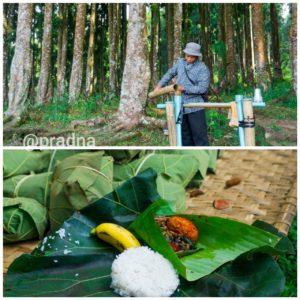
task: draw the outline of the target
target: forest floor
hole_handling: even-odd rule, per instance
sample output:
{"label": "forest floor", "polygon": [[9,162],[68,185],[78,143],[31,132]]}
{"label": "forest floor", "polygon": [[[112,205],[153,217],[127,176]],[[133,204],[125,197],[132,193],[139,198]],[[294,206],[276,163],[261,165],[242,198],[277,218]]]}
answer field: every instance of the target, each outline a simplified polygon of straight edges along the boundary
{"label": "forest floor", "polygon": [[[11,130],[4,126],[4,145],[19,146],[23,144],[23,139],[27,134],[32,133],[39,136],[56,137],[61,136],[65,138],[73,134],[77,137],[94,137],[96,146],[169,146],[168,136],[165,136],[161,128],[150,128],[145,126],[141,126],[135,129],[130,132],[131,138],[123,140],[116,140],[116,136],[112,136],[109,132],[104,133],[101,126],[76,126],[75,129],[71,126],[72,121],[93,119],[98,117],[105,118],[107,125],[111,120],[111,116],[118,110],[118,98],[113,98],[104,102],[99,102],[99,97],[95,97],[87,99],[80,99],[74,105],[69,105],[65,99],[57,99],[39,107],[34,106],[27,109],[23,114],[17,128]],[[289,88],[286,83],[278,85],[267,93],[264,97],[268,107],[261,109],[255,109],[256,123],[256,144],[259,146],[292,146],[297,144],[297,103],[296,98]],[[209,135],[210,145],[215,146],[239,146],[238,142],[237,129],[230,128],[228,125],[227,111],[220,109],[207,109],[207,115],[208,131]],[[156,104],[150,104],[146,110],[147,115],[155,118],[166,119],[164,111],[156,109]],[[223,95],[221,100],[228,101],[234,96]]]}

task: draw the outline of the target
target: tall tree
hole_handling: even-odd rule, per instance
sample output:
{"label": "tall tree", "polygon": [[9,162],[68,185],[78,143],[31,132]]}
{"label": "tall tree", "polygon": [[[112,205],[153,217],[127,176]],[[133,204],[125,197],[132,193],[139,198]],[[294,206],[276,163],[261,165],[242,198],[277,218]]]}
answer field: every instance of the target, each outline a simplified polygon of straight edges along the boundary
{"label": "tall tree", "polygon": [[253,85],[254,81],[253,74],[252,50],[251,35],[250,23],[251,25],[250,18],[250,5],[246,3],[245,5],[244,3],[244,25],[245,45],[245,69],[246,77],[245,79],[247,84],[252,85]]}
{"label": "tall tree", "polygon": [[94,85],[94,60],[95,40],[96,20],[96,3],[92,3],[91,5],[90,26],[89,40],[88,53],[87,61],[86,78],[86,95],[89,96],[93,93]]}
{"label": "tall tree", "polygon": [[47,100],[47,96],[50,78],[51,63],[52,37],[52,14],[53,4],[49,3],[45,3],[44,17],[43,32],[42,49],[42,53],[40,73],[37,90],[36,103],[42,104]]}
{"label": "tall tree", "polygon": [[277,79],[282,80],[283,76],[281,66],[280,46],[279,35],[278,20],[278,16],[277,12],[276,5],[275,3],[270,3],[270,9],[271,27],[272,51],[273,63],[274,77]]}
{"label": "tall tree", "polygon": [[121,34],[120,43],[121,41],[120,50],[120,62],[121,64],[120,69],[121,74],[123,74],[124,64],[126,56],[126,44],[127,38],[126,40],[127,32],[127,5],[128,4],[124,3],[119,5],[121,5]]}
{"label": "tall tree", "polygon": [[66,74],[67,52],[68,36],[68,4],[59,4],[59,17],[60,21],[58,38],[57,57],[57,92],[59,96],[62,96],[65,92],[66,82],[65,78]]}
{"label": "tall tree", "polygon": [[119,8],[119,4],[113,3],[115,4],[108,4],[109,24],[109,68],[110,72],[109,81],[109,89],[111,93],[117,93],[117,64],[118,54],[119,44],[118,46],[119,36],[118,19],[119,11],[118,13]]}
{"label": "tall tree", "polygon": [[209,4],[199,4],[199,22],[201,26],[201,42],[203,58],[204,62],[206,63],[208,67],[211,71],[211,78],[213,81],[212,62],[212,58],[211,47],[212,47],[211,42],[211,38],[210,17],[210,13]]}
{"label": "tall tree", "polygon": [[127,40],[126,58],[123,76],[119,109],[119,119],[125,128],[129,129],[137,125],[140,121],[143,115],[144,109],[146,104],[148,89],[150,81],[150,71],[147,44],[146,9],[145,4],[138,3],[134,3],[129,5],[129,16]]}
{"label": "tall tree", "polygon": [[82,83],[83,63],[83,54],[84,38],[85,30],[86,8],[86,3],[82,4],[77,4],[76,20],[76,24],[74,40],[73,56],[71,76],[70,80],[69,89],[69,101],[72,102],[80,95]]}
{"label": "tall tree", "polygon": [[[7,85],[7,78],[8,60],[8,34],[11,30],[10,25],[9,27],[8,21],[6,16],[6,12],[4,11],[3,16],[3,102],[6,102],[7,100],[7,92],[8,94]],[[4,8],[5,10],[6,6],[4,6]]]}
{"label": "tall tree", "polygon": [[182,53],[181,41],[182,31],[182,4],[180,3],[175,3],[174,5],[173,3],[174,17],[174,48],[173,59],[173,63],[175,62],[181,57]]}
{"label": "tall tree", "polygon": [[236,37],[236,43],[237,47],[236,47],[238,54],[240,71],[242,82],[245,82],[244,60],[243,42],[244,30],[243,29],[241,18],[243,16],[242,11],[241,12],[239,5],[241,4],[235,4],[234,7],[234,13]]}
{"label": "tall tree", "polygon": [[150,60],[151,80],[151,84],[153,87],[157,84],[158,80],[158,57],[159,37],[159,22],[160,14],[159,9],[160,11],[160,5],[156,3],[152,3],[154,4],[151,4],[151,47]]}
{"label": "tall tree", "polygon": [[15,50],[11,65],[10,72],[10,76],[8,98],[9,99],[7,115],[19,116],[23,109],[28,96],[29,87],[30,85],[32,62],[32,53],[30,48],[31,28],[32,22],[33,4],[29,3],[19,3],[18,14],[17,30],[16,35]]}
{"label": "tall tree", "polygon": [[169,69],[173,64],[174,56],[174,4],[167,3],[165,4],[166,14],[166,21],[167,41],[168,65]]}
{"label": "tall tree", "polygon": [[256,78],[256,86],[261,86],[266,91],[270,83],[271,78],[270,73],[270,68],[267,56],[266,44],[264,30],[263,3],[251,3],[252,13],[252,19],[254,50]]}
{"label": "tall tree", "polygon": [[184,45],[186,45],[189,39],[189,3],[184,3],[182,4],[183,24],[183,37]]}
{"label": "tall tree", "polygon": [[228,87],[233,89],[236,87],[237,83],[237,74],[236,55],[234,39],[234,34],[232,18],[233,14],[233,4],[225,4],[224,11],[225,27],[225,31],[226,59],[226,82]]}
{"label": "tall tree", "polygon": [[291,8],[292,14],[292,18],[291,25],[289,33],[290,45],[291,69],[292,68],[293,87],[296,94],[297,94],[297,4],[293,3]]}

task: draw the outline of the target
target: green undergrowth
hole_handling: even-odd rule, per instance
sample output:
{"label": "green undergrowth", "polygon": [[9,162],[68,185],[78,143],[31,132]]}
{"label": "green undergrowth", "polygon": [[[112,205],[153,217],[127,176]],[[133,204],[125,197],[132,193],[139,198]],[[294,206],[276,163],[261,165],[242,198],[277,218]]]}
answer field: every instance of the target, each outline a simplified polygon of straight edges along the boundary
{"label": "green undergrowth", "polygon": [[[22,116],[19,127],[24,128],[37,128],[44,129],[51,132],[58,132],[62,130],[67,130],[73,120],[86,120],[98,117],[105,117],[109,123],[113,114],[117,111],[119,103],[119,98],[114,95],[103,97],[96,95],[89,98],[82,96],[72,104],[68,103],[68,94],[63,97],[57,97],[45,104],[36,106],[29,106]],[[290,82],[285,81],[274,83],[267,92],[263,93],[263,97],[267,104],[267,107],[262,109],[255,109],[255,113],[260,117],[272,120],[297,120],[297,100],[295,95],[292,91]],[[206,113],[210,145],[217,146],[239,146],[237,130],[228,126],[229,122],[226,109],[207,109]],[[113,145],[146,146],[168,146],[168,139],[160,128],[151,129],[141,126],[133,131],[137,131],[138,135],[130,140],[129,139]],[[239,88],[229,93],[222,92],[218,97],[212,96],[210,101],[217,102],[226,102],[233,101],[236,94],[242,94],[246,96],[252,96],[253,92],[253,88]],[[166,119],[165,112],[156,108],[156,103],[148,103],[146,110],[146,114],[151,117],[157,118]],[[256,125],[256,142],[258,146],[267,146],[268,144],[265,138],[264,128]],[[95,137],[97,145],[106,145],[110,137],[104,137],[100,135]],[[92,128],[82,126],[76,134],[80,134],[81,130],[83,135],[87,135]],[[274,122],[270,124],[272,130],[276,131],[280,131],[280,126]],[[160,99],[160,103],[167,99]],[[7,145],[11,141],[5,141]]]}

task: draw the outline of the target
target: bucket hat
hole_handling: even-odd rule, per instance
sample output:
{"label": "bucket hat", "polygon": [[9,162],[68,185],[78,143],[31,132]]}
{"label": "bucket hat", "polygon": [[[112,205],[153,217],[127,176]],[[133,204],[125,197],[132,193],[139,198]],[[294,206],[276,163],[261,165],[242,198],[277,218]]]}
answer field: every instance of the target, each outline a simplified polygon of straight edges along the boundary
{"label": "bucket hat", "polygon": [[185,54],[193,56],[202,56],[201,51],[200,53],[201,46],[199,44],[192,42],[188,43],[183,51]]}

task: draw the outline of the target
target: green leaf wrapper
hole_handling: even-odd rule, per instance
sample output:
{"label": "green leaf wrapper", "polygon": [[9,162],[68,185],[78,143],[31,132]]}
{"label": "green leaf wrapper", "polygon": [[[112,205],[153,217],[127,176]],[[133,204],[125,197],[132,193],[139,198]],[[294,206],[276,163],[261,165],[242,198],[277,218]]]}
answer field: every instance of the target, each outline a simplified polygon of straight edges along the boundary
{"label": "green leaf wrapper", "polygon": [[47,223],[47,212],[46,208],[37,201],[33,199],[27,198],[3,198],[3,209],[4,243],[10,243],[27,240],[35,238],[42,238],[46,229]]}

